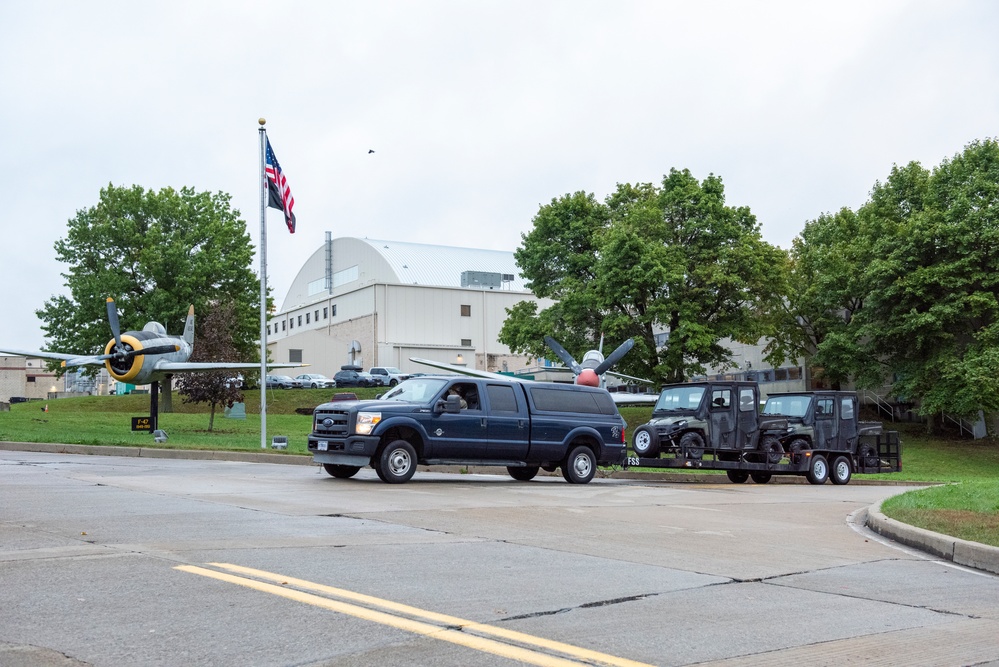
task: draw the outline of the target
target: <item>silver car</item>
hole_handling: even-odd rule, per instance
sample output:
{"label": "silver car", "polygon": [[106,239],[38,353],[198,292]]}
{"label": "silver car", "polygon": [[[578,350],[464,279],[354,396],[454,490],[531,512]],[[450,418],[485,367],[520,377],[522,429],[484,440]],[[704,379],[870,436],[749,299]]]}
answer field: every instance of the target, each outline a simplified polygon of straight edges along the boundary
{"label": "silver car", "polygon": [[334,380],[321,374],[302,374],[295,377],[294,379],[300,381],[303,388],[332,388],[336,386]]}

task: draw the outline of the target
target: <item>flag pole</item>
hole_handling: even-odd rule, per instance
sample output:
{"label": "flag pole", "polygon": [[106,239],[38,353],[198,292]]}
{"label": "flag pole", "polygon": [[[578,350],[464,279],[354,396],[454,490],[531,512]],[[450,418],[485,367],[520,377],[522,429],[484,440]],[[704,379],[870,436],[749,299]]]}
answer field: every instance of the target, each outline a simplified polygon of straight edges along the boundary
{"label": "flag pole", "polygon": [[266,131],[264,118],[259,118],[260,162],[260,272],[260,396],[261,438],[261,449],[267,449],[266,438],[267,431],[266,422],[266,398],[267,314],[266,246],[266,227],[265,222],[266,212],[267,192],[265,143]]}

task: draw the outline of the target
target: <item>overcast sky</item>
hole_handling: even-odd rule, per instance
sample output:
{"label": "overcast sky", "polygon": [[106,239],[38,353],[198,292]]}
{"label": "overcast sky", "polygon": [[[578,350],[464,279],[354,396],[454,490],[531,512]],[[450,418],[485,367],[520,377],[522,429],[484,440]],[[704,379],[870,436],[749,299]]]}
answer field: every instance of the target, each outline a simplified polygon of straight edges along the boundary
{"label": "overcast sky", "polygon": [[268,134],[296,199],[297,234],[287,234],[280,211],[267,211],[269,283],[279,306],[304,260],[332,234],[514,251],[542,203],[581,189],[603,199],[620,182],[659,182],[671,168],[688,168],[699,180],[714,172],[724,180],[728,204],[751,207],[768,242],[785,247],[819,213],[863,205],[874,182],[913,159],[931,168],[975,139],[999,136],[999,3],[989,1],[737,2],[565,1],[163,2],[66,1],[4,2],[0,62],[0,145],[7,168],[0,184],[6,242],[0,245],[1,346],[39,350],[44,341],[35,312],[53,295],[67,293],[53,246],[77,211],[96,205],[102,186],[184,187],[230,193],[257,246],[260,226],[258,117],[267,118]]}

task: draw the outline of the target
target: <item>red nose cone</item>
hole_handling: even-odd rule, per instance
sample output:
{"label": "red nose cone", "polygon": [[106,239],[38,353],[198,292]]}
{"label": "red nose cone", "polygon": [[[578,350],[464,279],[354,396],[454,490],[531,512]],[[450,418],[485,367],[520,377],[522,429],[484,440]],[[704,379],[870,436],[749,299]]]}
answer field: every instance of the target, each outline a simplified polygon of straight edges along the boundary
{"label": "red nose cone", "polygon": [[584,369],[579,374],[576,379],[575,383],[579,385],[598,387],[600,386],[600,377],[591,369]]}

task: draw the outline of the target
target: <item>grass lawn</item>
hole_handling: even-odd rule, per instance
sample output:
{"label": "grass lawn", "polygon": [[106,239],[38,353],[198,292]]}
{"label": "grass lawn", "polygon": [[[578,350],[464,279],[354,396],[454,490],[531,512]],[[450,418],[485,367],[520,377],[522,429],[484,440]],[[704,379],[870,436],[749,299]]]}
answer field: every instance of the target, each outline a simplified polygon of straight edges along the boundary
{"label": "grass lawn", "polygon": [[[172,413],[160,413],[159,427],[168,433],[168,443],[156,444],[148,432],[131,432],[131,417],[149,415],[149,395],[66,398],[47,402],[48,412],[42,411],[45,401],[11,405],[11,412],[0,412],[0,441],[33,442],[213,450],[260,451],[260,391],[246,391],[245,396],[247,419],[225,419],[221,409],[216,412],[213,431],[209,431],[208,407],[202,404],[185,404],[175,391]],[[901,481],[951,483],[945,486],[912,491],[887,501],[881,509],[885,514],[900,521],[964,539],[999,546],[999,444],[992,440],[975,441],[926,435],[921,424],[885,424],[885,428],[899,430],[902,438],[902,472],[888,475],[862,475],[856,479],[887,479]],[[312,408],[330,399],[338,390],[306,389],[302,390],[270,390],[267,394],[267,444],[274,435],[288,436],[287,455],[306,455]],[[625,407],[620,410],[628,423],[629,434],[651,417],[651,407]],[[360,398],[373,398],[385,388],[349,389]]]}

